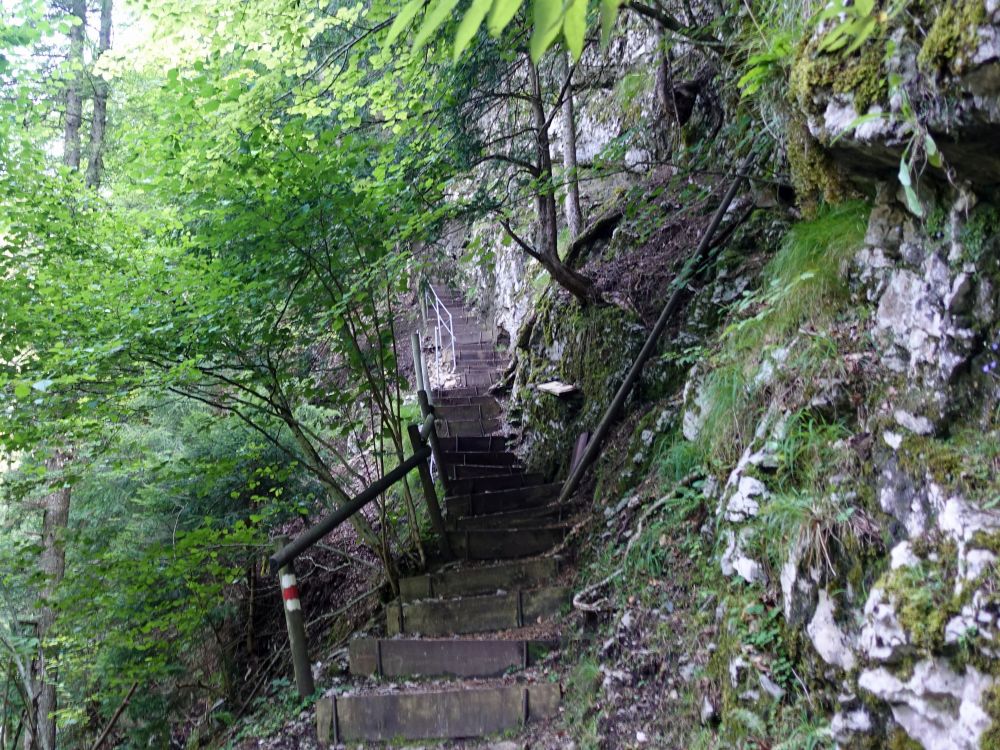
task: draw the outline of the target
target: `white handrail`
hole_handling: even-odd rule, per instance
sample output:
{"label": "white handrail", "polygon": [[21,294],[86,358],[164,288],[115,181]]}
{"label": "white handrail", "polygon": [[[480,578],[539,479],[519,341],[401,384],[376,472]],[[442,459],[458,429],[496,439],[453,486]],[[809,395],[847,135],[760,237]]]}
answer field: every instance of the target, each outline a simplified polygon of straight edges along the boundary
{"label": "white handrail", "polygon": [[[441,368],[441,351],[444,346],[442,328],[450,335],[450,347],[452,355],[451,370],[454,374],[456,366],[456,353],[453,317],[447,306],[443,303],[431,284],[427,283],[425,288],[431,292],[429,296],[436,320],[434,335],[435,343],[435,361],[439,372]],[[447,318],[447,322],[441,313],[442,309]]]}

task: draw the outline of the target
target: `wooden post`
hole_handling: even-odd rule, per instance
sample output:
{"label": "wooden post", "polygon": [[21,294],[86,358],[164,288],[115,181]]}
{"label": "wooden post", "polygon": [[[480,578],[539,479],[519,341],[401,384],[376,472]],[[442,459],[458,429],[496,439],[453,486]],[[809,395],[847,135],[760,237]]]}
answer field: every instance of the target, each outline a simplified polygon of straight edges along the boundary
{"label": "wooden post", "polygon": [[[428,441],[437,466],[443,487],[447,496],[450,482],[443,459],[443,453],[435,428],[429,432]],[[435,413],[428,399],[428,395],[426,391],[420,390],[417,394],[422,416],[426,416]]]}
{"label": "wooden post", "polygon": [[[293,562],[289,562],[280,568],[279,572],[283,606],[290,644],[296,684],[300,698],[305,698],[311,695],[315,690],[308,654],[303,612],[301,606]],[[289,541],[288,536],[281,536],[276,539],[276,548],[279,550],[287,545]]]}
{"label": "wooden post", "polygon": [[[428,461],[423,461],[417,466],[432,525],[440,540],[440,552],[449,561],[453,556],[444,522],[432,478]],[[419,427],[414,424],[409,424],[408,429],[411,445],[414,452],[418,451],[422,444]],[[431,435],[435,434],[432,427]]]}

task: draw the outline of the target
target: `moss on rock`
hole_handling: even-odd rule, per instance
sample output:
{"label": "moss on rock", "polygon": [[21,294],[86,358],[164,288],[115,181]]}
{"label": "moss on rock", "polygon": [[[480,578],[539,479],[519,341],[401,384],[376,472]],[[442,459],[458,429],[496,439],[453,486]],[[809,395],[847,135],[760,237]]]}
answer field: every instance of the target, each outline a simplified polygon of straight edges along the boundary
{"label": "moss on rock", "polygon": [[958,2],[941,4],[940,11],[929,29],[918,54],[917,61],[920,67],[928,72],[943,72],[962,73],[978,41],[977,29],[987,22],[985,0],[958,0]]}

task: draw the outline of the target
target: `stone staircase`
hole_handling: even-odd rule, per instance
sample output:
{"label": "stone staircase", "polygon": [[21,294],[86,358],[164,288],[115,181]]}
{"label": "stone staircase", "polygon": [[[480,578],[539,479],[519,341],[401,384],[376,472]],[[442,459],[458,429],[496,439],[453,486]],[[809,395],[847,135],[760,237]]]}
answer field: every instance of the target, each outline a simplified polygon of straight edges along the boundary
{"label": "stone staircase", "polygon": [[556,716],[561,698],[560,684],[546,680],[535,666],[559,650],[557,619],[570,602],[571,590],[560,584],[560,558],[547,555],[567,534],[566,509],[555,504],[562,485],[545,483],[543,476],[525,471],[502,433],[502,407],[489,392],[508,360],[457,297],[442,287],[435,289],[452,314],[456,339],[456,386],[432,393],[448,489],[444,503],[450,546],[458,562],[434,565],[429,573],[400,580],[400,598],[385,606],[385,638],[355,638],[348,649],[352,691],[322,699],[317,705],[318,737],[321,743],[395,743],[426,739],[476,738],[519,730],[527,723]]}

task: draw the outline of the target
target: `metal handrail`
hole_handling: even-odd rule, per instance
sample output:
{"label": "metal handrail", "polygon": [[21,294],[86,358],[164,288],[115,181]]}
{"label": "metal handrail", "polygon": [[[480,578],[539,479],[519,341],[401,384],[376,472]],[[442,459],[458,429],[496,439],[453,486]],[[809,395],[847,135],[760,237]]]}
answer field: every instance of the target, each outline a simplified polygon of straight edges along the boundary
{"label": "metal handrail", "polygon": [[[455,373],[456,363],[456,353],[454,327],[452,314],[440,298],[431,284],[428,281],[425,285],[425,293],[433,309],[436,319],[434,335],[435,347],[435,361],[439,372],[441,368],[441,351],[444,346],[442,328],[450,335],[450,347],[452,356],[451,371]],[[447,317],[447,323],[441,313],[442,309]]]}

